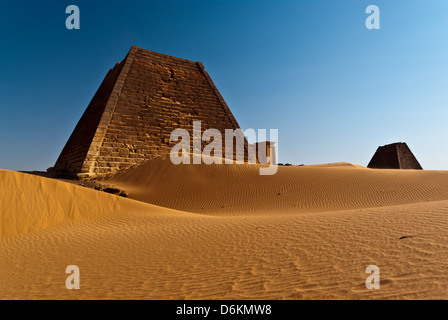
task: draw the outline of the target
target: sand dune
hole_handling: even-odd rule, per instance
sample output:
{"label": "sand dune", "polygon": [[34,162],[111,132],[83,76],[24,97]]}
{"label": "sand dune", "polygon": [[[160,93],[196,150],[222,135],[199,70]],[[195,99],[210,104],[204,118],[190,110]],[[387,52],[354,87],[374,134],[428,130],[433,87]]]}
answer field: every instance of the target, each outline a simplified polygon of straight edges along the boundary
{"label": "sand dune", "polygon": [[388,170],[369,169],[345,163],[314,166],[279,166],[276,174],[272,176],[259,176],[259,165],[174,165],[168,160],[159,159],[150,161],[103,180],[126,190],[131,198],[165,207],[202,214],[225,215],[288,213],[304,213],[387,206],[448,199],[448,171]]}
{"label": "sand dune", "polygon": [[132,212],[147,211],[153,207],[140,202],[130,200],[59,181],[22,173],[0,170],[0,238],[15,235],[41,230],[71,221],[103,219],[115,215],[127,215]]}
{"label": "sand dune", "polygon": [[[147,204],[54,180],[8,171],[0,171],[2,236],[0,240],[0,297],[7,299],[66,299],[392,299],[446,299],[448,251],[448,203],[447,172],[425,171],[372,170],[349,165],[280,167],[276,176],[259,177],[257,165],[231,166],[173,166],[164,160],[155,160],[107,178],[104,182],[116,184],[130,192],[131,197],[151,203]],[[65,267],[74,264],[81,269],[81,290],[65,289]],[[379,290],[367,290],[365,267],[373,264],[380,268],[381,286]]]}

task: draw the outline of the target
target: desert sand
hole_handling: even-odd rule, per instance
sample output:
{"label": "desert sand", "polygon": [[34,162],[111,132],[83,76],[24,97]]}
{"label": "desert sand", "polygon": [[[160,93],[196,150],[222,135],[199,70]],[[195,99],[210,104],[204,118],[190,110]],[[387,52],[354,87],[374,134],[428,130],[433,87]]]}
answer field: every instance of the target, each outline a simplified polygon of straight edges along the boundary
{"label": "desert sand", "polygon": [[[312,166],[280,166],[275,176],[259,176],[259,165],[174,165],[165,159],[156,159],[99,180],[128,192],[129,199],[65,182],[18,172],[0,170],[0,299],[447,299],[448,285],[448,171],[389,170],[369,169],[347,163]],[[65,286],[67,265],[77,265],[80,269],[81,290],[68,290]],[[380,268],[380,290],[367,290],[365,268],[373,264]]]}

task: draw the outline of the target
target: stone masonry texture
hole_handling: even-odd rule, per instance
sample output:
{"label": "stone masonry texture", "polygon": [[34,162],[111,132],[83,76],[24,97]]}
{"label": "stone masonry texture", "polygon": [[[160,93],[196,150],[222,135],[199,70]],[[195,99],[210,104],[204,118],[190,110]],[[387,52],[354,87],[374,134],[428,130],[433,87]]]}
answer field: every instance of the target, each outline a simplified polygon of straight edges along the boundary
{"label": "stone masonry texture", "polygon": [[387,169],[417,169],[421,170],[422,168],[420,164],[415,157],[409,148],[406,143],[394,143],[387,145],[378,147],[378,148],[368,165],[368,168]]}
{"label": "stone masonry texture", "polygon": [[[216,87],[201,63],[161,54],[133,46],[123,61],[118,63],[109,71],[77,125],[61,153],[54,167],[54,171],[68,173],[80,176],[86,176],[114,172],[159,156],[169,154],[171,147],[178,142],[170,142],[171,132],[177,128],[186,129],[192,138],[193,121],[201,120],[202,124],[201,131],[211,128],[218,129],[224,137],[225,129],[239,129],[239,125]],[[245,150],[248,145],[245,140]]]}

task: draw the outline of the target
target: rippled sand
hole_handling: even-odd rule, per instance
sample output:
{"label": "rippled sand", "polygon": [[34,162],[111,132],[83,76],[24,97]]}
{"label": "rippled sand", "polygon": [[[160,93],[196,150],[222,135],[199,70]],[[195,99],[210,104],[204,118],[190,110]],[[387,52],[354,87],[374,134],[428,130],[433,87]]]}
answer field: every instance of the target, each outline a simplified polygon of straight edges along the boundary
{"label": "rippled sand", "polygon": [[[168,160],[155,160],[101,180],[127,191],[131,200],[63,182],[22,173],[0,170],[0,298],[6,299],[305,299],[447,299],[448,270],[448,171],[373,170],[344,163],[320,166],[280,167],[275,176],[259,176],[257,165],[172,165]],[[81,290],[68,290],[65,286],[67,265],[76,265],[80,268]],[[377,265],[380,269],[380,290],[366,290],[367,265]]]}

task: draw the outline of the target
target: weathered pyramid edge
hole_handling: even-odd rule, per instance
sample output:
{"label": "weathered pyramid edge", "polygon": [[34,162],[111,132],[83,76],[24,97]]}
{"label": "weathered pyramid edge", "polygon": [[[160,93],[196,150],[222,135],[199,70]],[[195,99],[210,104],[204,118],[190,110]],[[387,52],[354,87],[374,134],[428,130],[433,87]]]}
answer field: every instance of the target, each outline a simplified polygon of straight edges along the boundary
{"label": "weathered pyramid edge", "polygon": [[[160,53],[145,49],[140,48],[134,45],[123,60],[116,64],[114,68],[110,69],[89,105],[80,119],[60,155],[52,171],[58,173],[67,174],[76,177],[86,177],[98,175],[95,171],[96,161],[99,155],[109,125],[120,97],[125,82],[135,58],[137,51],[140,50],[172,60],[195,65],[207,81],[219,101],[219,103],[224,110],[230,121],[235,128],[241,128],[233,115],[230,109],[201,62],[189,60]],[[82,127],[81,123],[85,114],[89,114],[89,108],[98,92],[103,84],[108,78],[109,75],[119,64],[121,68],[114,81],[113,87],[108,97],[98,123],[87,150],[82,152],[84,161],[75,163],[61,163],[61,159],[68,149],[72,148],[74,144],[72,138]],[[247,142],[245,138],[245,142],[244,151],[247,152]]]}
{"label": "weathered pyramid edge", "polygon": [[197,65],[206,78],[208,82],[213,89],[221,104],[222,105],[231,121],[236,128],[240,128],[240,127],[236,119],[222,96],[208,73],[205,69],[202,63],[203,62],[196,62]]}
{"label": "weathered pyramid edge", "polygon": [[82,166],[81,170],[77,175],[79,177],[90,176],[94,174],[93,171],[97,157],[98,157],[105,135],[119,98],[130,69],[135,57],[138,47],[132,46],[125,59],[124,64],[117,79],[107,102],[101,118]]}
{"label": "weathered pyramid edge", "polygon": [[[395,142],[378,147],[370,161],[367,166],[368,168],[375,169],[390,169],[413,170],[424,170],[415,156],[410,149],[406,142]],[[392,168],[389,166],[385,166],[385,164],[380,162],[385,159],[382,153],[384,149],[385,150],[392,147],[396,162],[396,167]],[[407,154],[409,157],[402,157]]]}
{"label": "weathered pyramid edge", "polygon": [[404,148],[406,151],[411,157],[411,159],[414,163],[415,168],[412,169],[419,170],[423,170],[423,168],[409,147],[406,143],[402,142],[402,143],[397,144],[396,149],[397,147],[397,154],[399,162],[400,168],[407,169],[408,169],[406,164],[405,163],[405,158],[404,160],[402,156],[403,152],[399,152],[399,148]]}
{"label": "weathered pyramid edge", "polygon": [[195,61],[178,57],[173,56],[161,53],[146,49],[140,48],[136,46],[131,47],[148,52],[174,60],[191,63],[196,65],[204,76],[214,91],[223,108],[225,109],[226,113],[235,127],[240,128],[239,124],[222,96],[213,81],[209,74],[205,69],[203,63],[199,61]]}
{"label": "weathered pyramid edge", "polygon": [[[86,169],[86,157],[89,152],[92,153],[92,144],[94,140],[96,141],[100,140],[101,130],[98,130],[99,125],[103,119],[106,108],[110,102],[112,94],[117,92],[117,81],[123,71],[123,64],[126,64],[130,54],[128,53],[123,60],[115,64],[115,66],[109,70],[84,112],[71,134],[59,156],[54,166],[51,170],[53,172],[75,177],[78,176],[84,176]],[[83,132],[83,126],[92,120],[91,114],[96,111],[95,108],[99,108],[94,104],[100,104],[101,115],[98,121],[94,123],[96,128],[94,132],[86,138],[88,141],[88,145],[84,146],[79,146],[79,136],[83,134],[83,138],[87,135]],[[109,81],[113,83],[112,89],[108,92],[106,92],[106,102],[102,108],[101,105],[101,94],[104,94],[105,87]],[[133,46],[130,51],[130,52],[137,49]],[[118,75],[113,74],[114,71],[118,72]],[[75,153],[75,159],[73,159]]]}

